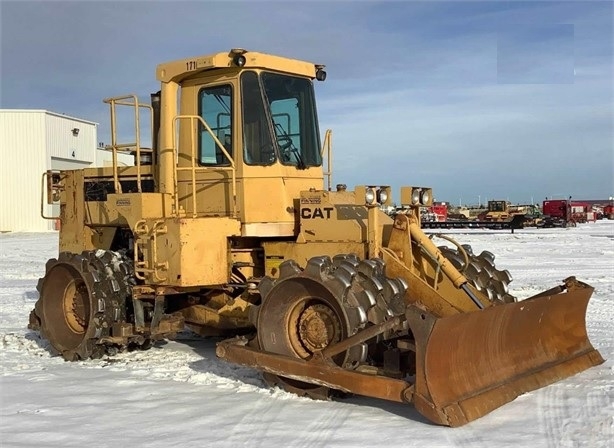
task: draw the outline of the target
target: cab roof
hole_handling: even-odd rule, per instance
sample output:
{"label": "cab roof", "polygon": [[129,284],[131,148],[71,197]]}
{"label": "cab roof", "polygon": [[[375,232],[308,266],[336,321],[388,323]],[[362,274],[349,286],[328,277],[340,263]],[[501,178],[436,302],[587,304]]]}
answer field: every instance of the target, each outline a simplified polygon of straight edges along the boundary
{"label": "cab roof", "polygon": [[317,70],[325,66],[308,62],[262,53],[248,51],[240,48],[236,48],[226,52],[194,57],[163,63],[157,66],[156,75],[157,79],[162,82],[178,82],[189,76],[209,70],[224,68],[241,68],[236,62],[240,55],[245,58],[243,68],[253,68],[268,69],[311,78],[315,78]]}

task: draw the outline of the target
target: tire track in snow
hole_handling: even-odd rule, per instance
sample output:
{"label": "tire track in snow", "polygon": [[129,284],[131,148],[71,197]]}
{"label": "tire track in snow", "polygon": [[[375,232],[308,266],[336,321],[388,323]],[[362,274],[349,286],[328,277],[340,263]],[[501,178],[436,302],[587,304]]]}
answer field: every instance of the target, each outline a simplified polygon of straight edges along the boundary
{"label": "tire track in snow", "polygon": [[320,402],[312,399],[314,406],[326,407],[326,412],[316,412],[318,418],[310,422],[303,432],[305,436],[301,437],[300,442],[294,446],[307,448],[316,447],[327,447],[332,445],[333,439],[336,429],[342,427],[347,420],[351,413],[352,406],[337,402]]}
{"label": "tire track in snow", "polygon": [[[539,392],[539,406],[540,424],[545,430],[549,448],[583,447],[592,448],[611,448],[614,437],[614,411],[613,413],[614,387],[607,378],[596,379],[589,378],[581,384],[571,384],[559,383],[551,385]],[[586,394],[579,394],[577,389],[586,389]],[[590,429],[585,427],[588,421]],[[587,439],[586,434],[591,434]]]}
{"label": "tire track in snow", "polygon": [[488,435],[484,436],[483,431],[470,423],[461,427],[451,428],[447,428],[445,435],[450,444],[451,447],[463,448],[465,447],[478,448],[482,447],[487,448],[491,448],[492,443],[488,442]]}
{"label": "tire track in snow", "polygon": [[[279,404],[278,398],[271,396],[258,396],[258,397],[238,407],[237,411],[242,413],[233,420],[234,431],[225,440],[224,445],[232,447],[242,445],[246,439],[249,439],[249,434],[257,434],[259,435],[250,442],[250,446],[259,447],[267,447],[270,445],[268,436],[275,440],[275,433],[279,432],[283,432],[284,418],[278,418],[285,408]],[[244,400],[251,400],[247,396]],[[276,427],[278,424],[281,428]]]}

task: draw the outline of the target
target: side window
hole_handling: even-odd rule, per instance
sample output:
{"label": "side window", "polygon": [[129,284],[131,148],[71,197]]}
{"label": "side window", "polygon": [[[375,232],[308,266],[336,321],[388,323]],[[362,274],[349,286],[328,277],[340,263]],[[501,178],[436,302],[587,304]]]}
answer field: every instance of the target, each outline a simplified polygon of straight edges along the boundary
{"label": "side window", "polygon": [[[231,85],[223,85],[208,88],[204,88],[199,91],[199,113],[211,129],[217,138],[222,144],[231,157],[233,157],[232,144],[232,114],[233,94]],[[200,124],[199,141],[199,164],[213,166],[217,165],[229,165],[230,163],[209,132]]]}

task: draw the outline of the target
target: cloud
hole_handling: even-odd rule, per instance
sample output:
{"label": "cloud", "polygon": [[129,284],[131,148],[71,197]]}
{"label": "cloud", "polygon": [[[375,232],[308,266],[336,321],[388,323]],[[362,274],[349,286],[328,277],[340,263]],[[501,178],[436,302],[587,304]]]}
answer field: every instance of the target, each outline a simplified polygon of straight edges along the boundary
{"label": "cloud", "polygon": [[316,83],[322,128],[334,128],[335,177],[349,185],[375,181],[397,185],[412,183],[433,185],[440,200],[493,195],[523,201],[560,191],[575,196],[607,197],[614,193],[612,60],[613,4],[603,2],[177,2],[61,2],[0,2],[1,75],[0,102],[4,108],[44,108],[100,122],[100,139],[108,141],[108,112],[101,99],[115,94],[138,93],[144,99],[159,88],[154,75],[157,63],[239,47],[326,64],[329,77],[325,83]]}
{"label": "cloud", "polygon": [[[576,101],[578,89],[590,97],[594,87],[575,85],[520,85],[450,88],[409,89],[388,95],[369,95],[335,99],[335,105],[324,105],[325,112],[348,106],[352,111],[331,122],[335,133],[334,141],[337,177],[343,176],[347,184],[359,183],[359,177],[370,172],[371,182],[397,185],[413,184],[434,186],[437,197],[493,195],[518,201],[541,196],[544,190],[570,190],[568,194],[598,197],[612,185],[612,110],[608,99]],[[359,155],[368,148],[371,157],[364,158]]]}
{"label": "cloud", "polygon": [[514,30],[508,30],[499,34],[497,52],[497,67],[498,83],[573,83],[574,77],[574,54],[573,47],[574,29],[572,24],[553,24],[555,25],[528,26],[520,26]]}

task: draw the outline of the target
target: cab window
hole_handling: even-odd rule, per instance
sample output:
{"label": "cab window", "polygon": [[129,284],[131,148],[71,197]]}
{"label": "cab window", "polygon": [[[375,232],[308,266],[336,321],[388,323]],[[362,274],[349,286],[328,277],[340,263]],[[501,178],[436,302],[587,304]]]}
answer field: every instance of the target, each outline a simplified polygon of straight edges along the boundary
{"label": "cab window", "polygon": [[[232,121],[233,112],[232,108],[233,100],[233,93],[231,85],[221,85],[217,86],[204,88],[199,91],[199,115],[203,118],[230,156],[233,157],[232,139],[233,119]],[[230,162],[212,136],[201,123],[199,131],[199,164],[206,166],[225,166],[230,165]]]}

